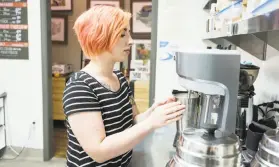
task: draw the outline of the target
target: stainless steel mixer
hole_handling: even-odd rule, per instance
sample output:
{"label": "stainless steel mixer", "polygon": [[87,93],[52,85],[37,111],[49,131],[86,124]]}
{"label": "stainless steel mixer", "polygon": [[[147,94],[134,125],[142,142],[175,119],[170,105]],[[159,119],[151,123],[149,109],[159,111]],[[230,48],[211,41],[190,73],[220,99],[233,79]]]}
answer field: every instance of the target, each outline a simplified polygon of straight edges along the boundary
{"label": "stainless steel mixer", "polygon": [[234,134],[227,137],[218,138],[212,135],[201,129],[199,130],[195,129],[189,130],[189,129],[183,132],[183,137],[177,141],[176,154],[171,160],[168,164],[169,167],[222,167],[229,166],[236,167],[241,165],[241,159],[239,155],[239,147],[237,138]]}
{"label": "stainless steel mixer", "polygon": [[279,167],[279,131],[278,129],[276,130],[270,130],[265,133],[259,145],[259,148],[254,159],[251,164],[250,167]]}
{"label": "stainless steel mixer", "polygon": [[[188,108],[185,112],[182,119],[177,123],[176,148],[176,153],[166,166],[168,167],[241,167],[241,158],[238,137],[234,134],[235,130],[237,105],[237,99],[239,79],[240,63],[240,56],[237,52],[225,50],[183,51],[176,51],[176,70],[179,77],[180,84],[188,91],[188,94],[183,96],[188,100],[183,99],[188,106]],[[199,101],[197,107],[189,107],[194,104],[192,96]]]}
{"label": "stainless steel mixer", "polygon": [[174,97],[175,95],[176,100],[187,106],[183,115],[182,119],[176,122],[176,127],[177,129],[175,138],[173,144],[174,147],[176,147],[176,143],[180,137],[181,137],[184,130],[187,130],[192,129],[198,126],[199,120],[199,102],[200,96],[198,93],[194,92],[188,92],[177,91],[173,92]]}

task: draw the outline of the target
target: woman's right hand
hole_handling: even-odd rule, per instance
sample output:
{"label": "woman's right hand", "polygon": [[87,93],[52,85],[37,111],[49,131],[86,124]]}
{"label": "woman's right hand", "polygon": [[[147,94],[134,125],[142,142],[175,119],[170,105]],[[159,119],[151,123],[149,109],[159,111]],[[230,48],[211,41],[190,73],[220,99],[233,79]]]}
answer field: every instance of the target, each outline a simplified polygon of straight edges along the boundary
{"label": "woman's right hand", "polygon": [[182,115],[185,110],[185,105],[181,105],[181,103],[179,102],[170,102],[156,107],[146,120],[149,125],[152,129],[156,129],[167,125],[174,122],[179,121],[177,120],[181,119]]}

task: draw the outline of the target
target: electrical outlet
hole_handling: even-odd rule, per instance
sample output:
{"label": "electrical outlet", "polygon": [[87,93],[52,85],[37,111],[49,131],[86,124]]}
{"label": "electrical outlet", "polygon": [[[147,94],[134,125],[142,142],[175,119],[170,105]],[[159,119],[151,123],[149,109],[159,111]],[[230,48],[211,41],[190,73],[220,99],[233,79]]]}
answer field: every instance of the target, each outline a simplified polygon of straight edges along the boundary
{"label": "electrical outlet", "polygon": [[36,121],[32,121],[32,129],[35,130],[36,126]]}

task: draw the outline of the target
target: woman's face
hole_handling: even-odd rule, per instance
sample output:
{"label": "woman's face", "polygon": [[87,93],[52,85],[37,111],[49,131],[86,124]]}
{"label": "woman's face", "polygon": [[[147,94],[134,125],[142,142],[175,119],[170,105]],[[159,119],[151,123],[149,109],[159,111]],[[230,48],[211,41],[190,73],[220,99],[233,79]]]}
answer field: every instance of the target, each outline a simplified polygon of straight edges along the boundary
{"label": "woman's face", "polygon": [[126,60],[127,56],[131,55],[130,54],[130,51],[132,43],[132,39],[130,33],[130,27],[127,27],[122,31],[121,36],[119,40],[116,44],[114,48],[113,47],[112,52],[113,60],[116,62],[122,62]]}

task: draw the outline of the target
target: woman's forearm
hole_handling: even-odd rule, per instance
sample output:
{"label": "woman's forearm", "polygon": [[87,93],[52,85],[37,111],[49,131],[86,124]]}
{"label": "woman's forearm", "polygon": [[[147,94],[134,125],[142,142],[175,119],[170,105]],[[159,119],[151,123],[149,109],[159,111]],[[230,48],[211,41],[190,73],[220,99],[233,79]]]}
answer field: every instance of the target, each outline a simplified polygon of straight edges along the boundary
{"label": "woman's forearm", "polygon": [[137,114],[134,119],[135,124],[136,124],[145,120],[150,114],[152,110],[150,107],[148,110],[142,113]]}
{"label": "woman's forearm", "polygon": [[150,124],[145,121],[143,121],[126,130],[122,132],[109,136],[104,139],[100,145],[100,156],[99,161],[104,162],[108,160],[123,154],[131,150],[147,136],[152,130],[152,128]]}

